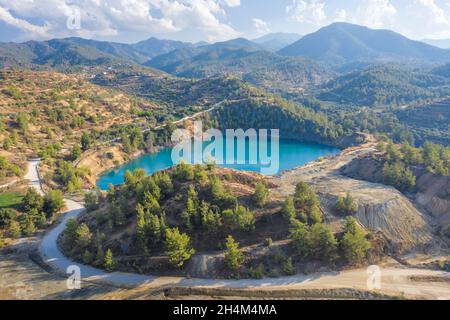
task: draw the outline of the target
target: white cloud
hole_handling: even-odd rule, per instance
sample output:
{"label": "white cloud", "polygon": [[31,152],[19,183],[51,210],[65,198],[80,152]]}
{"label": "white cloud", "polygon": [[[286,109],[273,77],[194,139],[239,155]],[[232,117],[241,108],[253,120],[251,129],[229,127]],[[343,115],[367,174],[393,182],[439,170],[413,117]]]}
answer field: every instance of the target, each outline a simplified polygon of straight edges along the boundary
{"label": "white cloud", "polygon": [[389,28],[394,24],[396,20],[397,10],[395,6],[388,0],[368,0],[364,1],[361,1],[354,11],[346,16],[346,21],[354,23],[364,25],[371,28]]}
{"label": "white cloud", "polygon": [[10,25],[31,33],[40,37],[47,37],[48,35],[47,33],[49,25],[40,26],[37,26],[30,23],[25,20],[13,17],[11,13],[2,7],[0,7],[0,20]]}
{"label": "white cloud", "polygon": [[450,9],[446,8],[444,9],[433,0],[414,0],[405,8],[403,14],[405,17],[402,19],[403,23],[397,28],[403,33],[409,36],[417,39],[430,38],[446,38],[450,37]]}
{"label": "white cloud", "polygon": [[348,20],[347,19],[347,11],[344,9],[337,9],[335,13],[334,21],[339,22]]}
{"label": "white cloud", "polygon": [[316,0],[293,0],[292,4],[286,7],[286,12],[293,18],[297,21],[300,22],[318,25],[327,20],[327,16],[324,9],[326,3]]}
{"label": "white cloud", "polygon": [[[74,35],[86,37],[111,36],[129,33],[138,32],[146,36],[171,33],[188,30],[199,33],[210,41],[228,39],[240,35],[237,31],[224,21],[226,7],[236,7],[240,5],[240,0],[87,0],[32,0],[22,1],[0,0],[0,20],[23,31],[23,38],[39,38],[60,37]],[[80,8],[81,28],[77,30],[69,30],[66,26],[67,17],[71,15],[73,6]],[[43,21],[45,27],[29,22],[37,20]]]}
{"label": "white cloud", "polygon": [[353,22],[358,23],[374,28],[378,28],[387,27],[393,24],[393,20],[397,13],[396,7],[388,0],[368,0],[364,1],[357,7],[355,15],[353,18]]}
{"label": "white cloud", "polygon": [[266,33],[270,32],[269,24],[265,21],[258,18],[254,18],[253,20],[252,18],[253,26],[254,26],[258,33],[263,34],[261,33]]}
{"label": "white cloud", "polygon": [[434,20],[434,22],[441,24],[449,24],[449,22],[443,9],[438,6],[434,1],[435,0],[419,0],[419,2],[422,6],[426,7],[428,12],[431,13],[432,16]]}
{"label": "white cloud", "polygon": [[223,0],[223,3],[230,7],[235,7],[240,6],[240,0]]}

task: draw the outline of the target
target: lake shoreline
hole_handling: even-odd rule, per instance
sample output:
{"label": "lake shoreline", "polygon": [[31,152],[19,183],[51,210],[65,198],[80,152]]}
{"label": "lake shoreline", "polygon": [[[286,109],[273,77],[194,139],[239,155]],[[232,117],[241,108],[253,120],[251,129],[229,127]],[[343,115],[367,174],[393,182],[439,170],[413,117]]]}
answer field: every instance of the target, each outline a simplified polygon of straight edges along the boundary
{"label": "lake shoreline", "polygon": [[[277,174],[265,175],[269,177],[275,177],[283,175],[287,171],[294,170],[322,158],[328,158],[333,157],[341,153],[345,149],[340,149],[336,147],[331,147],[324,144],[282,138],[280,141],[280,154],[278,160],[280,164]],[[169,157],[169,153],[171,153],[172,147],[157,147],[158,152],[148,153],[136,153],[132,158],[113,166],[106,168],[96,176],[95,186],[105,191],[110,182],[114,185],[118,185],[123,183],[123,181],[116,181],[128,170],[134,170],[138,168],[143,168],[150,174],[160,171],[166,170],[174,166],[173,162]],[[262,165],[256,164],[249,164],[247,151],[248,143],[246,143],[246,165],[238,164],[236,157],[233,164],[230,164],[227,159],[226,163],[217,166],[239,171],[253,172],[261,174]],[[156,163],[154,168],[148,163]],[[222,141],[224,147],[227,141]],[[138,163],[141,158],[144,163]],[[161,164],[166,161],[165,165]]]}

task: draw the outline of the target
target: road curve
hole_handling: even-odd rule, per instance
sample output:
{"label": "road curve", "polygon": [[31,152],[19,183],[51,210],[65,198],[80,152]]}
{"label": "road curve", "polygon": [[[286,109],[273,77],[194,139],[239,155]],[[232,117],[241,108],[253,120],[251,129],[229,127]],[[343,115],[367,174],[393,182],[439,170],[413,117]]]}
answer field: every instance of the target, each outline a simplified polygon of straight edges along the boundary
{"label": "road curve", "polygon": [[[307,275],[299,275],[287,277],[256,280],[252,279],[238,280],[190,279],[179,277],[161,277],[118,272],[111,273],[75,262],[64,256],[57,246],[57,239],[64,230],[68,219],[78,216],[85,209],[82,205],[66,198],[67,211],[63,214],[60,224],[48,232],[43,238],[39,246],[39,252],[44,262],[58,272],[64,274],[70,266],[79,266],[82,281],[92,281],[127,288],[139,286],[145,286],[149,288],[159,288],[165,286],[176,286],[206,288],[222,288],[256,290],[290,290],[313,289],[354,289],[368,291],[367,283],[368,279],[367,269],[362,269],[340,272],[318,273]],[[443,272],[424,269],[381,267],[381,288],[380,293],[395,295],[403,294],[407,297],[450,300],[450,274]],[[28,172],[26,178],[30,181],[29,185],[43,194],[37,167],[40,160],[31,160],[29,164]],[[438,279],[438,281],[432,281],[426,280],[412,281],[411,277],[419,277]]]}

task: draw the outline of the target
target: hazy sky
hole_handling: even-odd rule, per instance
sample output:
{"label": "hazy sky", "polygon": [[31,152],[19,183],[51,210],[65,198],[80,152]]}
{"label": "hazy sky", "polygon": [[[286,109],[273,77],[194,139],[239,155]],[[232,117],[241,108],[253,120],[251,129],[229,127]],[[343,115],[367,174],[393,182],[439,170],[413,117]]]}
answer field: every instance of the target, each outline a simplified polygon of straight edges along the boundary
{"label": "hazy sky", "polygon": [[343,21],[355,23],[375,28],[388,28],[415,39],[434,38],[450,38],[450,0],[0,0],[0,41],[23,41],[33,39],[38,40],[74,36],[122,42],[135,42],[152,36],[187,41],[212,41],[225,40],[242,36],[252,38],[271,32],[290,32],[305,34],[336,21]]}

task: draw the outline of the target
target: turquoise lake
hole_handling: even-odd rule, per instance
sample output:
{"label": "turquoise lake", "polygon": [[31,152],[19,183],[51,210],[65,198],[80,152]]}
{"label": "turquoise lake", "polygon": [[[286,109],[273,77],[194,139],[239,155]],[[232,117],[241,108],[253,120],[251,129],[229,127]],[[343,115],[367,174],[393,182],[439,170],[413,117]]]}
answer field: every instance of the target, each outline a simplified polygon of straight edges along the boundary
{"label": "turquoise lake", "polygon": [[[309,162],[317,160],[318,158],[336,154],[340,152],[339,149],[318,144],[304,143],[292,140],[279,139],[279,161],[275,161],[277,157],[272,155],[272,147],[269,139],[266,152],[261,151],[260,144],[256,143],[258,151],[272,158],[272,164],[277,170],[272,175],[279,174],[283,172],[303,165]],[[133,160],[102,175],[97,182],[97,186],[102,190],[106,190],[109,184],[117,185],[123,183],[126,170],[132,171],[139,168],[143,169],[149,174],[170,168],[177,164],[172,159],[172,148],[167,148],[153,154],[145,154]],[[249,140],[241,141],[235,140],[234,152],[227,153],[227,143],[226,138],[219,142],[223,144],[223,149],[224,165],[217,161],[218,166],[237,170],[248,171],[263,173],[260,169],[268,167],[267,162],[262,161],[258,155],[256,163],[253,157],[249,156],[250,144]],[[213,142],[205,142],[195,149],[192,147],[191,157],[202,155],[204,150]],[[238,158],[237,145],[238,142],[245,143],[245,153],[240,152]],[[186,161],[192,164],[193,160]],[[213,151],[212,156],[217,155]],[[253,161],[249,160],[253,158]]]}

